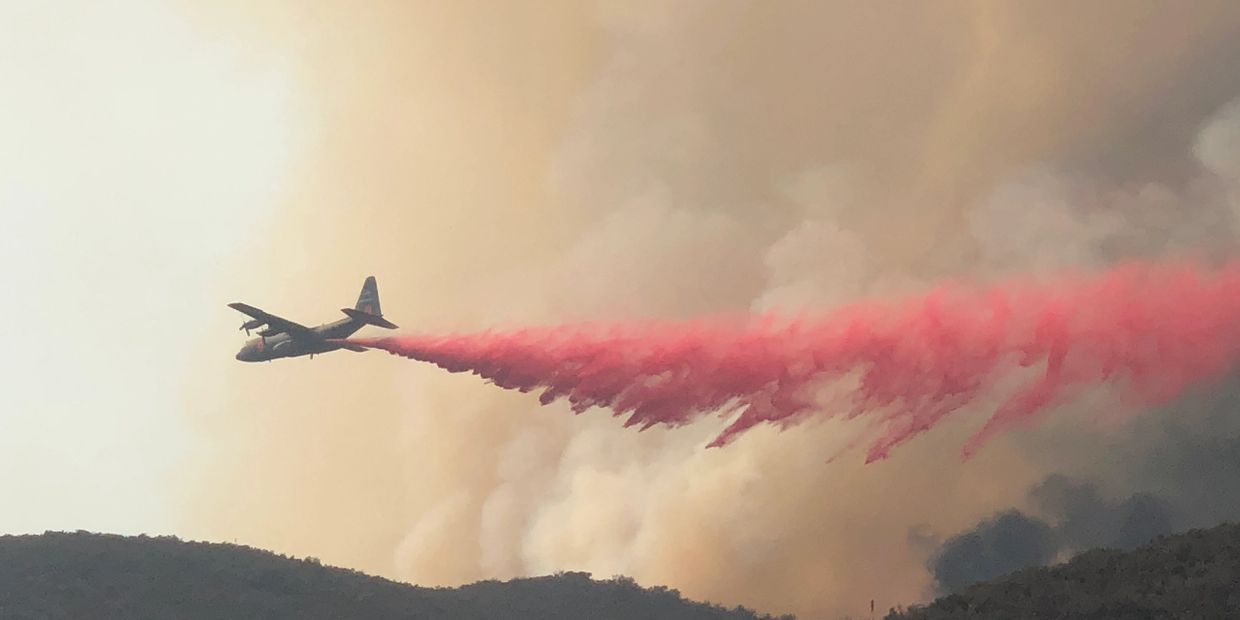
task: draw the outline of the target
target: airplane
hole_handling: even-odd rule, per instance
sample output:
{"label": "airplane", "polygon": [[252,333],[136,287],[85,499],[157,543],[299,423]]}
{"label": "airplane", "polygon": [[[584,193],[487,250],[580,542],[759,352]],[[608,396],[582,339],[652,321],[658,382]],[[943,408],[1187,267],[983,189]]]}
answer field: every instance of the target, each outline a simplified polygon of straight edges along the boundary
{"label": "airplane", "polygon": [[245,362],[269,361],[280,358],[319,354],[343,348],[355,352],[365,352],[365,348],[340,341],[368,324],[392,330],[398,326],[383,318],[380,308],[376,279],[370,275],[365,281],[355,307],[341,309],[347,318],[310,328],[243,303],[232,303],[228,306],[252,318],[239,327],[249,335],[250,330],[267,327],[258,332],[259,337],[248,341],[236,355],[237,360]]}

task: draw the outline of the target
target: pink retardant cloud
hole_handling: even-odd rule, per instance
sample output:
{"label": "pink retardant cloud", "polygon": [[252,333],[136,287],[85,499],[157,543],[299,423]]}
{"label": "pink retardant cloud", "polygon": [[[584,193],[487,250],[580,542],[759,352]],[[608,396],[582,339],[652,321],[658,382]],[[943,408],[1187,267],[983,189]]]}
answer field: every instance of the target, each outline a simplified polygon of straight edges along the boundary
{"label": "pink retardant cloud", "polygon": [[[1093,274],[1074,273],[981,286],[944,285],[918,297],[863,301],[818,314],[713,317],[683,322],[645,321],[568,325],[445,335],[412,335],[349,341],[436,365],[449,371],[474,373],[505,389],[540,392],[543,405],[564,398],[576,412],[600,406],[626,417],[625,426],[682,425],[713,412],[740,413],[710,445],[720,447],[751,427],[765,422],[785,427],[811,416],[859,419],[871,433],[866,462],[884,459],[896,448],[1015,377],[1025,382],[1007,394],[961,451],[966,459],[1002,430],[1038,419],[1039,414],[1104,383],[1116,386],[1134,409],[1166,403],[1191,386],[1226,374],[1240,354],[1240,265],[1210,269],[1193,265],[1132,264]],[[823,401],[823,386],[846,386],[846,397]]]}

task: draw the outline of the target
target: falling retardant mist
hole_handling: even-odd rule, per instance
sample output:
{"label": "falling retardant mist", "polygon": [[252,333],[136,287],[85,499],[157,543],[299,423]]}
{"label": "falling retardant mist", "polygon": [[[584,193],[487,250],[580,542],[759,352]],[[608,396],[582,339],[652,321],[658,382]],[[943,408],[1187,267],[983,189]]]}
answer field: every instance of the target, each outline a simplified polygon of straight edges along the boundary
{"label": "falling retardant mist", "polygon": [[[648,320],[551,326],[440,335],[420,334],[348,341],[436,365],[450,372],[472,372],[507,390],[538,391],[543,405],[564,398],[577,413],[593,407],[609,408],[629,426],[682,425],[712,413],[736,416],[710,446],[721,446],[753,426],[766,422],[785,427],[811,416],[859,420],[869,443],[866,462],[887,458],[891,450],[1018,378],[1017,388],[1005,391],[961,452],[966,459],[999,432],[1105,383],[1115,385],[1133,410],[1165,403],[1191,386],[1223,376],[1240,356],[1240,262],[1212,268],[1191,264],[1136,263],[1096,273],[1063,273],[986,285],[945,284],[916,297],[861,301],[819,313],[770,313],[679,321]],[[824,386],[837,386],[833,398],[823,399]]]}

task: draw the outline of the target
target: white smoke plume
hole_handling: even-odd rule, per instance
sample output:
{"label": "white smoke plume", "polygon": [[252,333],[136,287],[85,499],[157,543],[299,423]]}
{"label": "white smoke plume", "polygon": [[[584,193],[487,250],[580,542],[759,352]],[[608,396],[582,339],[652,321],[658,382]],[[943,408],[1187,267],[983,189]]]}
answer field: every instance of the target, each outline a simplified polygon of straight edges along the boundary
{"label": "white smoke plume", "polygon": [[[342,290],[377,263],[386,311],[401,323],[447,329],[613,318],[683,318],[710,312],[829,306],[867,295],[914,291],[944,277],[978,279],[1056,267],[1096,267],[1127,257],[1224,257],[1235,247],[1240,153],[1236,138],[1240,77],[1218,69],[1240,61],[1240,12],[1231,3],[961,4],[912,7],[906,3],[607,3],[516,11],[411,8],[389,4],[361,16],[340,6],[321,11],[333,28],[297,26],[296,11],[267,18],[323,54],[304,68],[324,89],[318,108],[327,142],[312,158],[274,247],[245,258],[277,273],[291,268],[287,245],[336,248],[343,255],[312,290],[296,291],[294,309],[314,310],[327,289]],[[826,461],[847,437],[835,423],[757,429],[721,450],[704,450],[724,421],[631,433],[606,414],[538,406],[537,399],[371,355],[230,376],[202,408],[224,414],[202,425],[219,449],[205,457],[188,523],[205,536],[233,537],[430,585],[569,570],[626,575],[724,604],[821,618],[919,601],[937,587],[926,563],[934,550],[909,541],[910,527],[942,540],[1003,509],[1026,506],[1029,488],[1066,463],[1087,476],[1105,469],[1069,407],[1037,433],[997,440],[964,465],[957,450],[976,422],[968,414],[869,468],[856,460]],[[329,381],[334,391],[311,397],[306,386]],[[1162,29],[1171,12],[1182,29]]]}

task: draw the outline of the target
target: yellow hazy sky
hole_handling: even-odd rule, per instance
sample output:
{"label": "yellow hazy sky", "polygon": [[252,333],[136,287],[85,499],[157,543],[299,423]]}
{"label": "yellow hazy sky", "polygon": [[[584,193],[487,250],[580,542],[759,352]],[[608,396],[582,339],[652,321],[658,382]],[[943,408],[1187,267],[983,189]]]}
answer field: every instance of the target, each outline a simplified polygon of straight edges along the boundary
{"label": "yellow hazy sky", "polygon": [[262,241],[284,193],[298,152],[308,138],[295,77],[277,55],[254,55],[191,23],[180,9],[162,2],[128,1],[113,3],[0,1],[0,218],[0,272],[5,298],[3,377],[0,381],[0,464],[6,501],[0,531],[23,532],[77,528],[124,532],[175,531],[177,520],[169,489],[177,484],[175,472],[197,443],[186,423],[184,387],[196,356],[214,339],[223,355],[233,334],[218,333],[220,308],[238,253]]}
{"label": "yellow hazy sky", "polygon": [[369,274],[377,276],[386,316],[407,330],[479,329],[499,325],[827,306],[866,295],[912,290],[943,277],[982,277],[1054,267],[1092,267],[1130,256],[1224,255],[1235,250],[1240,199],[1240,5],[1229,1],[1171,2],[625,1],[72,1],[0,0],[0,280],[6,311],[0,324],[0,533],[79,529],[241,542],[431,586],[577,569],[674,587],[691,597],[817,617],[922,600],[933,590],[926,545],[1027,500],[1027,488],[1052,472],[1105,470],[1069,409],[1042,430],[999,439],[966,465],[956,455],[975,418],[963,416],[875,466],[824,462],[844,440],[838,427],[811,423],[783,432],[761,427],[721,451],[702,449],[723,421],[635,433],[599,410],[575,417],[565,408],[386,355],[341,353],[252,366],[234,361],[243,318],[224,305],[240,300],[310,325],[336,319]]}

